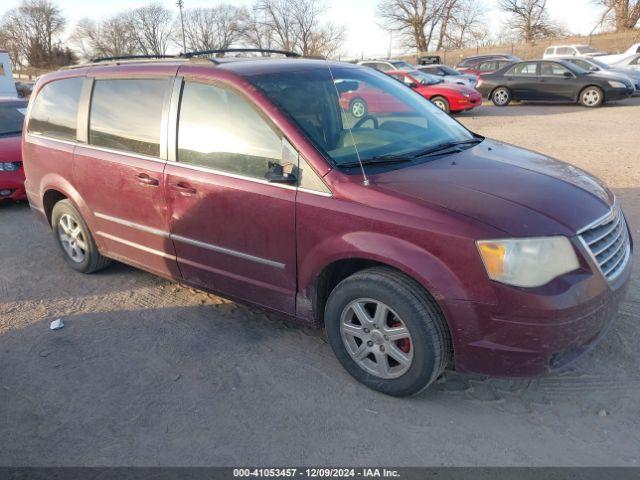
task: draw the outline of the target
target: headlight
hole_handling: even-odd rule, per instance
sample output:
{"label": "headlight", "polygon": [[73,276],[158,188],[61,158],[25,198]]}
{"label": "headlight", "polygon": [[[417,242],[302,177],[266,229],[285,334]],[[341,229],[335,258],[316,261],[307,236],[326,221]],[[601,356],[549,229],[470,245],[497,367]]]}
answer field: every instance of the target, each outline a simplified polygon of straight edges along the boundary
{"label": "headlight", "polygon": [[615,81],[608,81],[609,85],[613,88],[627,88],[627,84],[626,86],[623,82]]}
{"label": "headlight", "polygon": [[21,164],[21,162],[0,162],[0,171],[4,171],[11,172],[16,171],[20,168]]}
{"label": "headlight", "polygon": [[533,238],[485,240],[476,242],[488,276],[493,280],[510,285],[522,287],[536,287],[541,286],[561,275],[573,271],[579,267],[579,262],[570,241],[563,236]]}

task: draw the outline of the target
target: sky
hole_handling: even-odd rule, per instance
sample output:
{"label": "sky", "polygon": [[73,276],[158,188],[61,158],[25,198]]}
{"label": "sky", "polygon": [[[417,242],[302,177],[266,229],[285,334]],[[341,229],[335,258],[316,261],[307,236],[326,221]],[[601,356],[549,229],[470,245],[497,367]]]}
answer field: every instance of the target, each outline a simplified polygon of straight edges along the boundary
{"label": "sky", "polygon": [[[345,57],[364,57],[386,56],[389,46],[389,33],[377,25],[376,10],[379,0],[325,0],[328,10],[325,16],[328,21],[347,26],[347,36],[343,52]],[[547,4],[551,17],[564,23],[572,33],[589,34],[598,20],[599,12],[590,0],[548,0]],[[120,11],[146,4],[149,0],[56,0],[71,23],[83,17],[101,19]],[[487,6],[487,23],[493,31],[499,30],[503,17],[496,7],[497,0],[478,0]],[[186,8],[192,7],[209,6],[223,2],[196,0],[184,0]],[[20,0],[2,0],[1,15],[7,9],[17,6]],[[250,7],[255,0],[225,0],[224,3]],[[404,49],[398,39],[392,39],[392,52],[396,54],[403,53]],[[177,10],[174,0],[160,0],[165,7]]]}

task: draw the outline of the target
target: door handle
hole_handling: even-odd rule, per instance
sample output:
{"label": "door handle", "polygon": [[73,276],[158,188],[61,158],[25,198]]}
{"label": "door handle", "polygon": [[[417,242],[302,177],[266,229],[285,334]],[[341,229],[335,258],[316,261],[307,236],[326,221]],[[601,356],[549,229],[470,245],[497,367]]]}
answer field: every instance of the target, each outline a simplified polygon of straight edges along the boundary
{"label": "door handle", "polygon": [[197,193],[197,190],[188,184],[184,182],[180,182],[176,184],[171,184],[170,187],[174,190],[178,191],[181,195],[188,196],[189,196],[193,195]]}
{"label": "door handle", "polygon": [[138,181],[139,182],[146,185],[154,186],[158,186],[159,184],[159,180],[151,177],[147,174],[145,173],[141,173],[136,176],[136,177]]}

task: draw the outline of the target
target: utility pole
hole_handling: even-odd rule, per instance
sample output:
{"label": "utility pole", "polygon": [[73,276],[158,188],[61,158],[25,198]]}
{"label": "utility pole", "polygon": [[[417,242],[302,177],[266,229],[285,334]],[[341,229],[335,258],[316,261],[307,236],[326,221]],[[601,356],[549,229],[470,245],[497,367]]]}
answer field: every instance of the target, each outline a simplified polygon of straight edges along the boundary
{"label": "utility pole", "polygon": [[183,53],[187,53],[187,49],[186,45],[185,34],[184,22],[183,13],[184,1],[182,0],[177,0],[176,5],[177,6],[179,7],[181,24],[182,41],[183,45]]}

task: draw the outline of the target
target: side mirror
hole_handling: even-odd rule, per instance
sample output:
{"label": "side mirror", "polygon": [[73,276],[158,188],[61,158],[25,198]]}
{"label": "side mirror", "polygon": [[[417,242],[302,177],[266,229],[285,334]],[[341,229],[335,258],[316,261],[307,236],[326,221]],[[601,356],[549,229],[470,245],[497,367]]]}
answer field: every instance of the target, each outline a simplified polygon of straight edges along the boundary
{"label": "side mirror", "polygon": [[599,68],[595,66],[591,66],[589,70],[593,72],[599,71]]}
{"label": "side mirror", "polygon": [[294,183],[297,181],[296,175],[293,173],[285,173],[283,165],[278,163],[270,162],[269,164],[269,168],[265,175],[265,179],[269,182],[274,183],[285,183],[289,184]]}
{"label": "side mirror", "polygon": [[418,87],[418,84],[414,82],[409,82],[404,84],[406,85],[410,88],[414,89]]}
{"label": "side mirror", "polygon": [[570,72],[564,72],[563,76],[566,78],[573,78],[573,74]]}

